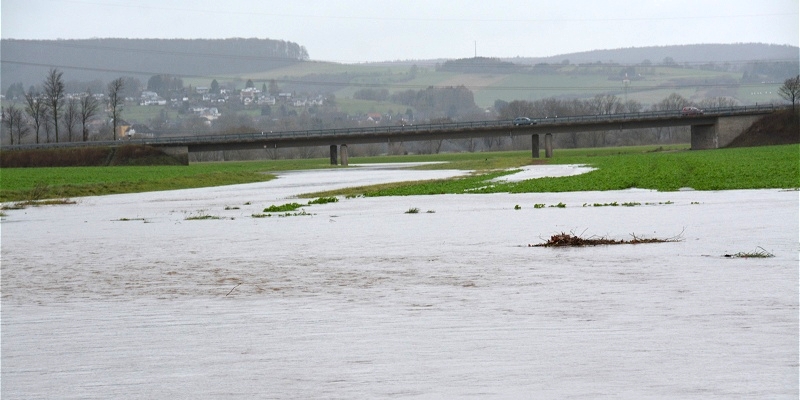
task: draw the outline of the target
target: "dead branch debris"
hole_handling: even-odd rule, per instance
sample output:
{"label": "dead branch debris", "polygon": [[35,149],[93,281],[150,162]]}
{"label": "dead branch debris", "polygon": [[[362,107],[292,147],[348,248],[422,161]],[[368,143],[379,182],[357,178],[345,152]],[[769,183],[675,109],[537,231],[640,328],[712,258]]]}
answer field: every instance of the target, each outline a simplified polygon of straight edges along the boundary
{"label": "dead branch debris", "polygon": [[595,238],[584,238],[575,235],[562,232],[551,237],[547,242],[538,244],[529,244],[528,247],[578,247],[604,245],[633,244],[654,243],[676,242],[681,241],[681,235],[666,239],[652,238],[640,238],[633,234],[631,240],[616,240],[603,237]]}

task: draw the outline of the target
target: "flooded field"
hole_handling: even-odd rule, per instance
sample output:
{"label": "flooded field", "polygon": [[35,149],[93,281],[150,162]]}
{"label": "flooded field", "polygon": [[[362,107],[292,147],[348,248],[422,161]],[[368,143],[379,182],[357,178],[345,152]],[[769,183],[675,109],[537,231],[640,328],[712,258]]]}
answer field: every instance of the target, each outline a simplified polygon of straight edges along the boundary
{"label": "flooded field", "polygon": [[[388,166],[285,173],[271,182],[204,189],[83,198],[77,204],[8,211],[2,222],[2,398],[108,399],[113,398],[711,398],[798,398],[798,191],[772,190],[662,193],[645,190],[567,193],[471,195],[342,199],[335,203],[304,207],[307,216],[252,218],[269,205],[308,201],[291,197],[301,193],[390,181],[426,179],[457,175],[459,171],[408,171]],[[636,237],[677,238],[677,242],[580,248],[529,248],[560,232],[620,239]],[[769,258],[725,257],[762,250],[775,255]]]}

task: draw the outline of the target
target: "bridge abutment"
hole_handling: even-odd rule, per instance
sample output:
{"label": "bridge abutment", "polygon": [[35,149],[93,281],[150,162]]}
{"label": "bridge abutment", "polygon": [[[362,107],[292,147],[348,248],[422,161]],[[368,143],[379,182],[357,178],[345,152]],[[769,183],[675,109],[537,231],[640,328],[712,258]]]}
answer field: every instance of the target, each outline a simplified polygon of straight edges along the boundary
{"label": "bridge abutment", "polygon": [[754,123],[764,116],[761,115],[745,115],[721,118],[716,118],[713,124],[703,125],[691,125],[691,150],[714,149],[727,146],[737,137],[743,133]]}
{"label": "bridge abutment", "polygon": [[159,148],[162,152],[178,160],[181,164],[185,165],[189,165],[189,160],[188,156],[189,152],[188,146],[164,146]]}
{"label": "bridge abutment", "polygon": [[761,115],[745,115],[743,116],[739,116],[724,118],[717,118],[717,129],[718,147],[726,147],[735,139],[749,128],[757,121],[764,117]]}

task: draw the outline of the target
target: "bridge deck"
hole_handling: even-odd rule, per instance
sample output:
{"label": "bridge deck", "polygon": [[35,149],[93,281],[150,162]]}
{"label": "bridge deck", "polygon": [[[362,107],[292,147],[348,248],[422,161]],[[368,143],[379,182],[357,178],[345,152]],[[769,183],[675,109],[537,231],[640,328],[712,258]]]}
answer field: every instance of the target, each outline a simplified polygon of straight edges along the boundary
{"label": "bridge deck", "polygon": [[135,139],[115,141],[55,143],[3,146],[3,150],[97,146],[117,146],[125,144],[140,144],[161,147],[186,147],[189,152],[205,151],[337,145],[346,144],[379,143],[505,136],[529,135],[543,133],[557,133],[620,130],[677,126],[713,126],[721,118],[758,115],[772,113],[780,108],[770,105],[709,109],[700,115],[683,116],[680,111],[671,111],[542,118],[532,125],[516,126],[509,120],[502,120],[414,125],[380,126],[371,127],[275,132],[261,132],[219,135],[193,135],[147,139]]}

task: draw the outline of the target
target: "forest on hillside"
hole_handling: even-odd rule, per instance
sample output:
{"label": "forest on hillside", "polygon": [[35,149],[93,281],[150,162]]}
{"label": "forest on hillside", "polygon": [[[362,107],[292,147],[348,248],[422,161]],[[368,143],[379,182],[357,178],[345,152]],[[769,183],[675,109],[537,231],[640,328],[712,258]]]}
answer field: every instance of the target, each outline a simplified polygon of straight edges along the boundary
{"label": "forest on hillside", "polygon": [[4,92],[9,84],[21,82],[26,87],[38,81],[52,66],[63,70],[74,80],[87,81],[97,79],[108,81],[124,75],[146,80],[150,75],[167,74],[182,76],[210,76],[248,72],[258,72],[281,67],[309,59],[309,55],[304,46],[290,41],[252,38],[234,38],[230,39],[96,39],[74,40],[27,40],[3,39],[0,43],[0,53],[2,57],[0,76]]}

